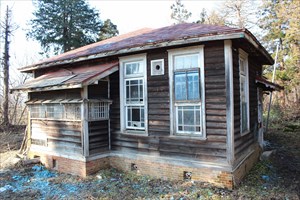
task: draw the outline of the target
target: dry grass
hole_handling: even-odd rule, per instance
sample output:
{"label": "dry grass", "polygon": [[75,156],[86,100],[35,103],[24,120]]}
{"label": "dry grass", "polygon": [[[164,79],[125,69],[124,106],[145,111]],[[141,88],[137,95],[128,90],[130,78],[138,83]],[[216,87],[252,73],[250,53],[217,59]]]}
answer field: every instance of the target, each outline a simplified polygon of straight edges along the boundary
{"label": "dry grass", "polygon": [[2,153],[13,150],[17,150],[19,149],[23,139],[24,135],[24,127],[13,127],[7,131],[0,132],[0,153]]}
{"label": "dry grass", "polygon": [[0,169],[11,167],[15,165],[17,163],[18,159],[16,158],[16,154],[17,154],[22,142],[24,135],[24,127],[11,127],[8,131],[4,131],[0,132]]}

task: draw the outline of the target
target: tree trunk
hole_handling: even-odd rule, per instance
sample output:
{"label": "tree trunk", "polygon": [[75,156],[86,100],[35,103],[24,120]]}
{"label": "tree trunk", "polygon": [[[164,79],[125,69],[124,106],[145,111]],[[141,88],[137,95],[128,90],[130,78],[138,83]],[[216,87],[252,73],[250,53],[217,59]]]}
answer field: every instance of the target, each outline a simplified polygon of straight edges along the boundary
{"label": "tree trunk", "polygon": [[4,84],[3,93],[3,119],[2,124],[4,127],[8,127],[9,125],[8,110],[8,106],[9,100],[8,102],[9,88],[9,36],[11,31],[10,28],[11,30],[9,19],[10,21],[10,11],[8,7],[7,5],[7,7],[4,25],[5,32],[4,39],[4,46],[3,65],[3,86]]}

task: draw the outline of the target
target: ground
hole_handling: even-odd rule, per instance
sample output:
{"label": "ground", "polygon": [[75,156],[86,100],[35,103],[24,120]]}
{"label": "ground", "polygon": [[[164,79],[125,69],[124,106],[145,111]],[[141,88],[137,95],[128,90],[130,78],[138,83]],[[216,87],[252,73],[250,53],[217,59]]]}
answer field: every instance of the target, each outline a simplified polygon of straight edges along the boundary
{"label": "ground", "polygon": [[108,170],[103,170],[92,176],[85,178],[59,173],[45,169],[42,165],[23,165],[19,163],[9,166],[12,163],[17,160],[14,156],[20,146],[23,136],[15,131],[8,133],[0,133],[0,159],[1,163],[0,172],[0,199],[123,199],[220,199],[300,199],[300,120],[273,127],[266,136],[267,150],[275,150],[270,159],[258,162],[239,186],[232,191],[216,188],[206,183],[201,183],[189,181],[168,181],[159,179],[155,179],[145,176],[138,176],[132,173],[124,173],[114,169]]}

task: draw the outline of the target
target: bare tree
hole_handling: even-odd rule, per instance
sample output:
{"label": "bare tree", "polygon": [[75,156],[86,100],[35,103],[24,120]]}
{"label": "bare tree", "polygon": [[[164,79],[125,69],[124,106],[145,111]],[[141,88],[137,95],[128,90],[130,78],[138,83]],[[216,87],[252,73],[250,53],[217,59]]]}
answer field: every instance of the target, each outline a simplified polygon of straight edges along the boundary
{"label": "bare tree", "polygon": [[12,22],[11,18],[12,12],[7,5],[6,13],[4,18],[4,22],[1,23],[1,28],[5,29],[4,30],[4,50],[2,62],[3,68],[3,101],[2,106],[3,114],[2,112],[3,119],[2,124],[4,127],[8,127],[10,125],[9,120],[9,116],[8,112],[9,106],[9,57],[10,59],[9,53],[9,49],[10,41],[9,39],[12,34],[12,32],[17,28]]}
{"label": "bare tree", "polygon": [[225,25],[225,20],[220,13],[214,10],[210,12],[207,12],[206,9],[203,8],[200,14],[200,20],[196,21],[196,23],[204,24],[217,25]]}
{"label": "bare tree", "polygon": [[251,28],[251,27],[254,23],[253,24],[253,19],[256,10],[255,7],[257,7],[257,3],[253,0],[226,0],[219,10],[219,12],[224,19],[226,19],[226,23],[227,25],[241,28]]}

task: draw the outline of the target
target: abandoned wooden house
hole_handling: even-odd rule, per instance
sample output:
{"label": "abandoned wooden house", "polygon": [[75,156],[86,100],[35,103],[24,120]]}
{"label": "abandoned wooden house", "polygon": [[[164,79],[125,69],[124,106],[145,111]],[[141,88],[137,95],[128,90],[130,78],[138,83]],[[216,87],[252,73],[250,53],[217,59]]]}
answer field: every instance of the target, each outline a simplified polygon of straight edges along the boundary
{"label": "abandoned wooden house", "polygon": [[248,30],[220,26],[185,23],[156,29],[143,29],[85,46],[47,59],[26,67],[20,68],[21,72],[33,74],[33,79],[14,89],[29,92],[27,104],[29,109],[28,132],[29,155],[33,157],[38,156],[46,166],[64,172],[85,176],[96,172],[101,169],[112,167],[126,171],[133,170],[140,174],[146,174],[155,177],[171,179],[182,179],[189,175],[192,180],[206,181],[220,187],[233,188],[254,164],[260,155],[262,142],[262,111],[261,100],[263,92],[276,90],[280,87],[262,78],[262,65],[273,65],[273,59],[259,42]]}

